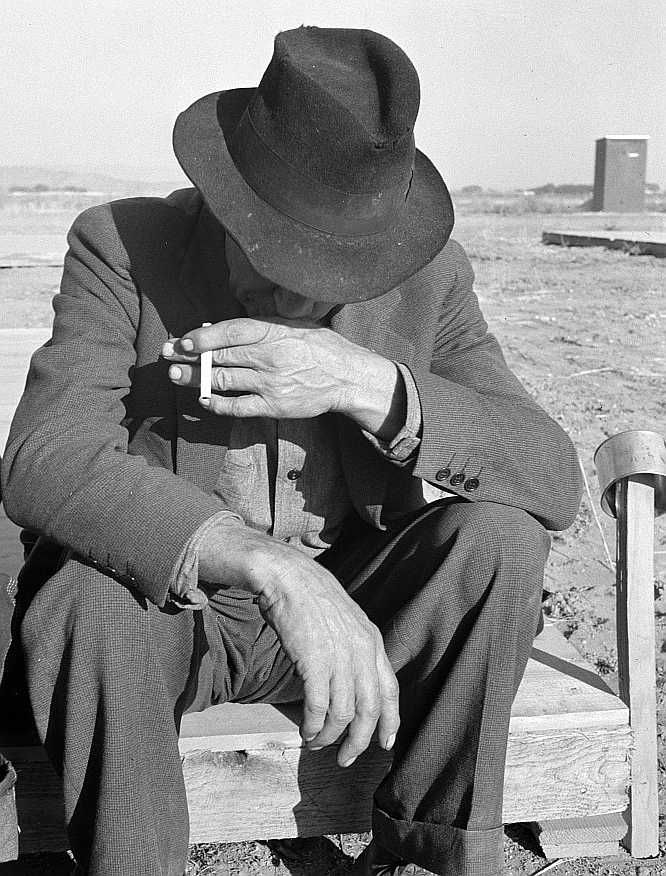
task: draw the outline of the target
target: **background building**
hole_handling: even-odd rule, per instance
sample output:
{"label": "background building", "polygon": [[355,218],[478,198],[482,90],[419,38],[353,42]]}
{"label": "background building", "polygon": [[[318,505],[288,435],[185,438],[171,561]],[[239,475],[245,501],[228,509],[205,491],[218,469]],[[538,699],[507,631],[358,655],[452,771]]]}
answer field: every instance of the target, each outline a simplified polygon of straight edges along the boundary
{"label": "background building", "polygon": [[647,145],[648,136],[608,136],[596,140],[596,152],[594,186],[592,209],[596,211],[636,212],[644,210],[646,173]]}

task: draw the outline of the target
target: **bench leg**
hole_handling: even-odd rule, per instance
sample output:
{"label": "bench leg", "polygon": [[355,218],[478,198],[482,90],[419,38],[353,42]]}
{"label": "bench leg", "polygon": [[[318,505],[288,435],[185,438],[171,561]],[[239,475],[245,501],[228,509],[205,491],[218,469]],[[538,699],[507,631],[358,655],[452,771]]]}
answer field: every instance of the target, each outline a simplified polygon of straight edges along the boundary
{"label": "bench leg", "polygon": [[620,696],[630,710],[630,723],[633,735],[630,800],[628,819],[629,828],[624,843],[633,857],[651,857],[659,854],[658,818],[656,691],[655,669],[654,572],[654,487],[651,477],[638,475],[626,478],[618,483],[616,495],[617,521],[617,569],[616,573],[618,674]]}

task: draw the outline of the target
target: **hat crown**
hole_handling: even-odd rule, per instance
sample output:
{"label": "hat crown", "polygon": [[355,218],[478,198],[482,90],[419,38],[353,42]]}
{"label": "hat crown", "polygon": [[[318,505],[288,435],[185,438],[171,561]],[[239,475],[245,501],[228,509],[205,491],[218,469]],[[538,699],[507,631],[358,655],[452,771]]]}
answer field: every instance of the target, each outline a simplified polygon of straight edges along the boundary
{"label": "hat crown", "polygon": [[368,30],[301,28],[276,35],[273,57],[248,108],[250,118],[259,135],[270,149],[306,176],[318,182],[346,192],[366,192],[408,185],[414,161],[413,129],[418,110],[420,93],[418,75],[407,55],[388,38]]}

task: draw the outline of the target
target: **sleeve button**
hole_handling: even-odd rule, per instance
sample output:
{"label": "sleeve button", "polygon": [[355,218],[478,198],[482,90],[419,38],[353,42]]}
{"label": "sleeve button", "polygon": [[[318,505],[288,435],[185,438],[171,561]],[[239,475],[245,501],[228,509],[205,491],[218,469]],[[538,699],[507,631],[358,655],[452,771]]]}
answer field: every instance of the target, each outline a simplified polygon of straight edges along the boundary
{"label": "sleeve button", "polygon": [[451,485],[457,486],[463,483],[465,479],[464,473],[460,472],[451,477],[450,481]]}
{"label": "sleeve button", "polygon": [[480,483],[477,478],[469,478],[464,484],[464,489],[469,492],[473,492],[479,487]]}
{"label": "sleeve button", "polygon": [[450,474],[450,468],[444,468],[437,471],[435,478],[438,481],[443,481],[447,480]]}
{"label": "sleeve button", "polygon": [[297,469],[292,469],[288,471],[287,476],[288,480],[293,481],[297,480],[301,475],[301,471]]}

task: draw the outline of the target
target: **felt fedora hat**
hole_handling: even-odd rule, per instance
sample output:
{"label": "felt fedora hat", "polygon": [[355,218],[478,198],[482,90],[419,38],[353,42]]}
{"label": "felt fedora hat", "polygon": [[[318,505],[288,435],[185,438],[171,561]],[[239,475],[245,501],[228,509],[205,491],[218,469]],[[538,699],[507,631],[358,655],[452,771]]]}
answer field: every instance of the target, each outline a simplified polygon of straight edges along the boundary
{"label": "felt fedora hat", "polygon": [[453,211],[447,187],[430,161],[414,147],[413,129],[419,106],[419,80],[411,61],[393,41],[373,31],[303,27],[276,35],[273,56],[258,87],[227,90],[204,96],[178,116],[174,131],[174,149],[181,166],[202,195],[209,209],[242,249],[256,271],[274,283],[316,300],[344,303],[377,297],[402,282],[434,258],[447,241],[453,225]]}

